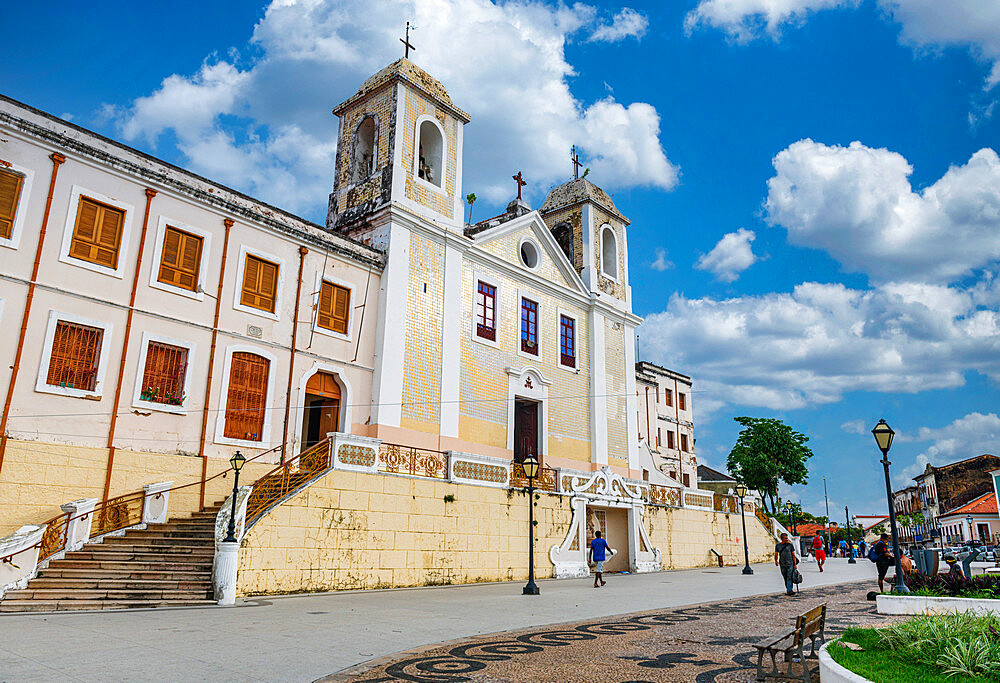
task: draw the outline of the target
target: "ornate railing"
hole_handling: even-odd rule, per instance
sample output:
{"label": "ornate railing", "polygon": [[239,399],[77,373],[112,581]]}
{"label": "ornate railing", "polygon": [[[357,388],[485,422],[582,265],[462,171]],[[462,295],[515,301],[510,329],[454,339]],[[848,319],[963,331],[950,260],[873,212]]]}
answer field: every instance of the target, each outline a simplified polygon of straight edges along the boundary
{"label": "ornate railing", "polygon": [[685,492],[684,495],[684,506],[691,505],[709,509],[713,509],[713,496],[699,493]]}
{"label": "ornate railing", "polygon": [[[533,480],[534,489],[555,492],[556,488],[557,474],[556,470],[548,467],[540,466],[538,472],[538,476]],[[526,488],[528,485],[528,479],[525,475],[522,465],[516,462],[511,462],[510,483],[511,488]]]}
{"label": "ornate railing", "polygon": [[331,467],[330,452],[330,440],[326,439],[279,465],[255,482],[247,503],[244,528],[248,528],[268,510],[285,497],[303,487]]}
{"label": "ornate railing", "polygon": [[681,507],[681,489],[654,484],[651,484],[643,490],[643,500],[648,504]]}
{"label": "ornate railing", "polygon": [[378,471],[386,473],[416,476],[444,480],[448,478],[448,456],[442,452],[396,444],[382,443],[379,449]]}
{"label": "ornate railing", "polygon": [[68,538],[69,524],[71,517],[71,513],[64,513],[48,521],[45,526],[45,530],[40,542],[38,560],[43,560],[66,548]]}
{"label": "ornate railing", "polygon": [[144,493],[133,493],[107,500],[100,503],[96,506],[92,514],[91,536],[98,536],[142,523],[144,507],[146,498]]}
{"label": "ornate railing", "polygon": [[739,505],[737,499],[733,497],[720,495],[717,494],[714,498],[713,506],[715,511],[726,513],[737,513],[739,510]]}
{"label": "ornate railing", "polygon": [[754,505],[754,512],[757,517],[766,528],[770,531],[771,529],[771,522],[767,515],[765,514],[760,506]]}

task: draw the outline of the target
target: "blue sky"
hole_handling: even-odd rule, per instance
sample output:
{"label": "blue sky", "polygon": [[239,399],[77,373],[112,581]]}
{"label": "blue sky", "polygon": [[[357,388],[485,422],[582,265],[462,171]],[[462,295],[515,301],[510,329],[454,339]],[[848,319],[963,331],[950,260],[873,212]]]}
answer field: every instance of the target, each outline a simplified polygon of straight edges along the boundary
{"label": "blue sky", "polygon": [[827,476],[832,510],[869,514],[886,510],[878,456],[869,429],[883,416],[899,433],[892,455],[896,485],[932,463],[997,451],[1000,356],[1000,159],[1000,3],[978,0],[786,0],[696,0],[558,5],[537,0],[494,4],[481,0],[344,0],[339,2],[171,3],[169,13],[134,3],[38,3],[7,8],[7,24],[24,27],[8,37],[0,72],[1,92],[322,223],[337,130],[330,111],[372,73],[400,56],[398,38],[405,20],[414,21],[415,62],[440,79],[473,120],[466,129],[465,190],[479,194],[476,217],[492,216],[513,194],[512,172],[524,171],[528,201],[537,207],[550,187],[569,178],[568,147],[578,145],[594,182],[606,188],[631,221],[629,240],[634,309],[648,320],[639,333],[642,356],[694,376],[698,452],[705,463],[721,466],[737,434],[734,415],[778,416],[812,438],[811,482],[790,494],[818,513]]}

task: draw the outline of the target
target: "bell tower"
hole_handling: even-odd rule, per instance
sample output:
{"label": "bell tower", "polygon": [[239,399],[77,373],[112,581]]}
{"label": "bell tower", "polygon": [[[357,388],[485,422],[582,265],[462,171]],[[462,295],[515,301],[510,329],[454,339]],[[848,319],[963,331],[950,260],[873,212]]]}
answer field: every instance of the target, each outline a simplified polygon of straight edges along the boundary
{"label": "bell tower", "polygon": [[374,226],[385,209],[394,204],[447,229],[461,232],[464,209],[462,201],[462,151],[464,126],[469,120],[468,115],[454,105],[444,86],[405,57],[383,69],[363,83],[358,92],[333,110],[340,122],[333,191],[330,196],[327,228],[364,240],[379,248],[385,248],[387,236]]}

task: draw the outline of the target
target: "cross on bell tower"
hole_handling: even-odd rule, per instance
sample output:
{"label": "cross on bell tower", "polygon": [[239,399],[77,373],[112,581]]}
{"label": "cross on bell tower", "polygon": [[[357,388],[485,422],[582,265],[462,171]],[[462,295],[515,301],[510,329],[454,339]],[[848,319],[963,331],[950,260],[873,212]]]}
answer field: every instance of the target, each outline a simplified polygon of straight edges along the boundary
{"label": "cross on bell tower", "polygon": [[575,145],[571,148],[571,160],[573,164],[574,168],[574,180],[579,180],[579,169],[583,164],[579,160],[579,156],[576,152]]}
{"label": "cross on bell tower", "polygon": [[517,187],[517,198],[518,200],[522,199],[522,187],[526,186],[527,182],[523,180],[521,170],[515,175],[511,178],[516,181]]}
{"label": "cross on bell tower", "polygon": [[404,58],[408,58],[409,52],[411,49],[415,51],[417,49],[409,42],[410,22],[407,22],[406,25],[405,35],[405,39],[398,39],[405,45],[404,52]]}

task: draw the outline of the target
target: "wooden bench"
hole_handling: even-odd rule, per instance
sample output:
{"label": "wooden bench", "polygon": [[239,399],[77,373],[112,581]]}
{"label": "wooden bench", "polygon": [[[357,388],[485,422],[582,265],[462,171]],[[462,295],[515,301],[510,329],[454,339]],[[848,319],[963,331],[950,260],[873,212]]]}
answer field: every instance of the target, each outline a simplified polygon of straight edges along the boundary
{"label": "wooden bench", "polygon": [[[795,628],[789,632],[769,638],[756,645],[758,656],[756,681],[764,681],[767,677],[785,680],[800,680],[806,683],[810,683],[810,675],[805,657],[817,658],[817,648],[825,642],[824,636],[826,609],[826,602],[797,617]],[[797,656],[802,668],[801,673],[793,673],[793,654]],[[781,671],[778,666],[777,657],[779,653],[784,655],[785,670]],[[765,671],[764,654],[770,655],[771,665],[770,671]],[[809,655],[804,654],[804,644],[808,638],[811,644]]]}

